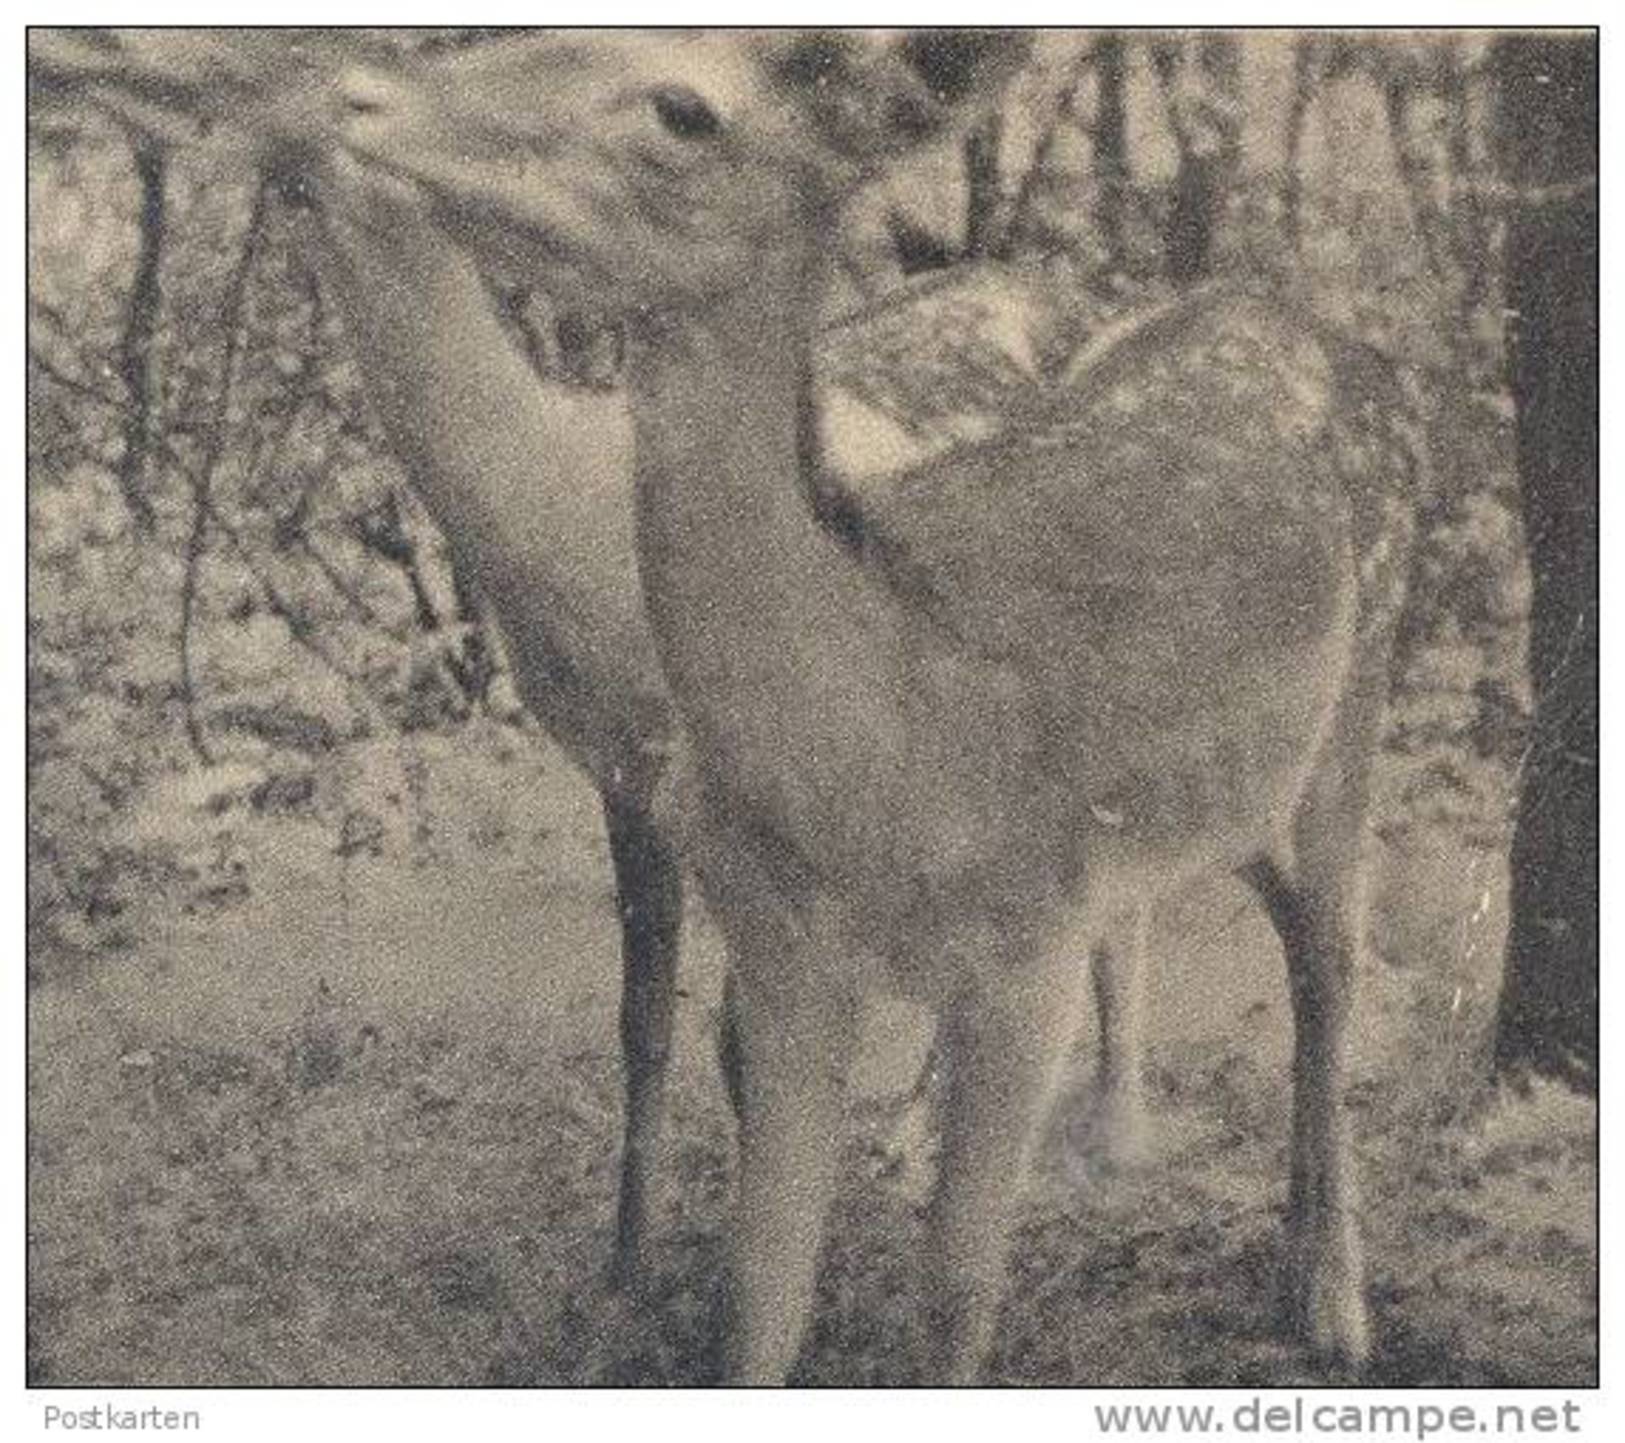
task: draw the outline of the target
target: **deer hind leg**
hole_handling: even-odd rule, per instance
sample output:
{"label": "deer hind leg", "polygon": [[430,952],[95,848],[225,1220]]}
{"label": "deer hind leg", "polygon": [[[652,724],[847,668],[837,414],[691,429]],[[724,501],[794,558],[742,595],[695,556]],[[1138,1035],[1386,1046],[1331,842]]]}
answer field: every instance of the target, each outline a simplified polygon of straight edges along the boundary
{"label": "deer hind leg", "polygon": [[1346,1076],[1347,1034],[1363,939],[1364,903],[1361,857],[1371,757],[1378,740],[1386,696],[1386,655],[1367,655],[1346,689],[1294,817],[1289,861],[1269,856],[1257,858],[1241,872],[1262,898],[1280,937],[1286,958],[1294,1023],[1292,1162],[1288,1217],[1288,1284],[1293,1327],[1313,1352],[1336,1364],[1358,1367],[1369,1357],[1370,1334],[1364,1293],[1354,1158],[1342,1098]]}
{"label": "deer hind leg", "polygon": [[721,1022],[718,1044],[718,1058],[726,1095],[737,1124],[742,1123],[744,1115],[743,1084],[743,1058],[738,1011],[737,982],[731,970],[723,980]]}
{"label": "deer hind leg", "polygon": [[1075,954],[1057,947],[1035,958],[999,956],[998,941],[987,952],[995,961],[978,969],[988,984],[970,989],[946,1007],[937,1041],[947,1085],[938,1184],[928,1216],[927,1282],[931,1344],[928,1382],[972,1384],[989,1352],[1004,1286],[1009,1243],[1020,1195],[1057,1080],[1073,1037],[1083,985]]}
{"label": "deer hind leg", "polygon": [[1099,1038],[1089,1130],[1090,1151],[1108,1170],[1135,1166],[1145,1161],[1150,1150],[1144,1077],[1145,979],[1151,912],[1149,904],[1141,904],[1117,920],[1091,951],[1090,970],[1096,1007]]}
{"label": "deer hind leg", "polygon": [[616,877],[623,964],[620,1023],[625,1092],[625,1126],[612,1283],[634,1290],[644,1282],[648,1257],[649,1220],[672,1035],[683,899],[681,874],[673,850],[644,807],[632,800],[605,796],[604,807],[609,844]]}

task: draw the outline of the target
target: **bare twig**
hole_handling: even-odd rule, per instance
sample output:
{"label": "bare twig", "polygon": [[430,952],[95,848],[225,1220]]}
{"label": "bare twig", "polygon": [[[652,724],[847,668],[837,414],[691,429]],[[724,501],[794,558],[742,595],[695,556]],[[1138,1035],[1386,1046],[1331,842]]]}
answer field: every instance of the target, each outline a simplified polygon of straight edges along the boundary
{"label": "bare twig", "polygon": [[452,568],[451,577],[458,620],[466,630],[460,651],[446,655],[446,665],[471,705],[488,706],[492,684],[503,669],[500,644],[493,642],[481,595],[457,568]]}
{"label": "bare twig", "polygon": [[1031,214],[1048,176],[1048,168],[1063,128],[1083,129],[1077,110],[1077,98],[1084,74],[1095,59],[1094,46],[1086,46],[1073,58],[1052,97],[1049,120],[1036,144],[1029,164],[1023,174],[1011,204],[998,251],[999,259],[1011,259],[1031,222]]}
{"label": "bare twig", "polygon": [[407,531],[403,521],[398,494],[393,489],[386,492],[378,506],[354,519],[352,530],[357,540],[366,548],[398,568],[407,582],[413,598],[415,619],[423,632],[439,631],[441,620],[422,574],[415,541]]}
{"label": "bare twig", "polygon": [[322,645],[315,635],[310,621],[298,605],[285,596],[273,580],[257,562],[255,548],[229,520],[221,515],[211,504],[207,507],[210,525],[224,536],[261,592],[268,609],[283,622],[291,638],[343,681],[354,699],[358,699],[376,712],[378,708],[364,685]]}
{"label": "bare twig", "polygon": [[99,389],[92,383],[72,375],[63,370],[37,347],[31,343],[27,347],[28,362],[52,382],[103,407],[123,412],[127,407],[127,401]]}
{"label": "bare twig", "polygon": [[243,340],[248,281],[258,256],[267,212],[267,186],[257,187],[241,252],[229,278],[221,308],[225,337],[225,354],[209,422],[204,457],[198,469],[190,475],[193,493],[193,518],[185,549],[179,639],[182,697],[188,737],[195,753],[207,764],[214,760],[198,716],[192,662],[192,637],[198,582],[212,519],[218,515],[213,503],[213,486],[227,440],[230,407]]}
{"label": "bare twig", "polygon": [[1319,63],[1316,36],[1305,34],[1297,38],[1294,49],[1294,76],[1292,93],[1288,104],[1284,172],[1281,191],[1283,230],[1288,247],[1295,255],[1301,251],[1303,178],[1301,172],[1301,149],[1308,112],[1317,86]]}
{"label": "bare twig", "polygon": [[116,473],[120,490],[139,531],[151,535],[157,521],[144,487],[155,429],[154,382],[155,338],[161,311],[161,269],[165,235],[165,157],[156,147],[139,142],[135,147],[135,166],[141,189],[140,239],[135,272],[119,345],[119,367],[130,406],[124,425],[124,450]]}
{"label": "bare twig", "polygon": [[1399,66],[1381,66],[1379,76],[1382,88],[1390,141],[1426,263],[1428,274],[1437,280],[1444,276],[1436,238],[1436,210],[1428,194],[1426,165],[1417,154],[1410,137],[1410,116],[1413,97],[1411,79]]}
{"label": "bare twig", "polygon": [[388,621],[363,597],[353,584],[316,544],[312,537],[307,534],[300,536],[298,544],[299,550],[309,559],[340,598],[359,619],[399,643],[405,643],[410,639],[407,629]]}

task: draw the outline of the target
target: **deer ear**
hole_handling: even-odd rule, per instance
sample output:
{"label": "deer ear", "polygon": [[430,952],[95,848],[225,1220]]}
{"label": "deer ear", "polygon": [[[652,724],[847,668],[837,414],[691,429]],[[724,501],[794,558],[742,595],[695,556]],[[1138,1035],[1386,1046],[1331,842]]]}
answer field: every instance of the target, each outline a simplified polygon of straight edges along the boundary
{"label": "deer ear", "polygon": [[825,149],[865,170],[939,138],[994,101],[1031,52],[1031,35],[1018,31],[974,30],[921,30],[880,36],[873,32],[818,30],[771,37],[765,59],[774,88],[814,127]]}

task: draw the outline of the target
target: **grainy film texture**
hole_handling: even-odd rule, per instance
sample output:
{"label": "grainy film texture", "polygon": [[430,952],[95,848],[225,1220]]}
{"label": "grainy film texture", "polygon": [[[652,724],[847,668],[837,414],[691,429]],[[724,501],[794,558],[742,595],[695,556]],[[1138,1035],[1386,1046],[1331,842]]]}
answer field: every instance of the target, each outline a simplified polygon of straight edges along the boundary
{"label": "grainy film texture", "polygon": [[1597,1381],[1597,35],[1589,32],[32,29],[28,126],[29,1379],[37,1385],[1583,1385]]}

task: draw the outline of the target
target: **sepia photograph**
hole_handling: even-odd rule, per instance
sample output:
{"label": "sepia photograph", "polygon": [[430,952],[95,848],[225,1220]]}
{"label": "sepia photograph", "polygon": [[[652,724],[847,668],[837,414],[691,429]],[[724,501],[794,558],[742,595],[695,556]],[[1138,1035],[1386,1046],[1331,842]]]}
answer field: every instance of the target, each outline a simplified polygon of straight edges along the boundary
{"label": "sepia photograph", "polygon": [[[1599,1378],[1598,30],[1589,28],[31,27],[26,34],[26,1393],[44,1427],[137,1426],[68,1413],[59,1390],[801,1388],[1232,1390],[1201,1431],[1241,1431],[1277,1389],[1404,1402],[1400,1390],[1597,1390]],[[1545,1431],[1516,1398],[1516,1428],[1485,1406],[1466,1432]]]}

